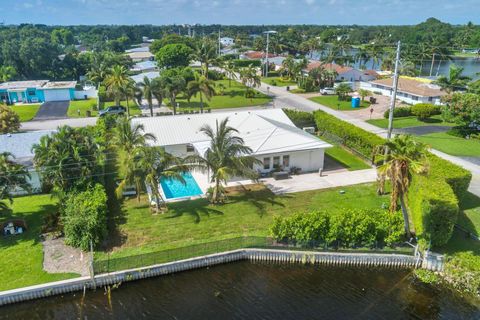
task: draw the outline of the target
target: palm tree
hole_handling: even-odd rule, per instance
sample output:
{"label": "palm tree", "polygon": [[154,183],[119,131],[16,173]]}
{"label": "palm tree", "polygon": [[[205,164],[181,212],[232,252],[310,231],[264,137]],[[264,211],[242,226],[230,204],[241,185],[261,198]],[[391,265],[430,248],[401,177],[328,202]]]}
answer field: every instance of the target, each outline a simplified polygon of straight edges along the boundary
{"label": "palm tree", "polygon": [[228,79],[229,83],[229,87],[231,87],[231,81],[232,79],[236,79],[238,78],[237,74],[237,70],[233,62],[234,61],[229,60],[225,62],[223,66],[224,71]]}
{"label": "palm tree", "polygon": [[[390,210],[393,214],[397,209],[398,201],[400,201],[404,221],[405,233],[410,238],[410,227],[408,214],[405,202],[405,196],[407,193],[414,174],[426,174],[428,171],[427,148],[425,144],[418,142],[408,135],[397,135],[391,140],[385,143],[385,144],[374,157],[374,161],[384,161],[377,169],[380,177],[386,178],[387,176],[390,179],[392,191],[391,193]],[[386,154],[385,149],[389,151]]]}
{"label": "palm tree", "polygon": [[115,191],[118,198],[121,197],[126,186],[131,185],[135,186],[138,201],[140,201],[140,194],[142,178],[142,173],[138,164],[140,160],[139,158],[141,149],[146,146],[148,141],[157,141],[154,135],[144,132],[144,126],[141,124],[132,125],[129,119],[125,117],[119,117],[114,132],[113,141],[115,146],[119,149],[123,150],[123,155],[122,159],[124,171],[124,177]]}
{"label": "palm tree", "polygon": [[464,68],[455,65],[451,65],[449,71],[448,77],[444,76],[440,76],[434,83],[440,86],[442,90],[447,91],[445,92],[450,93],[457,89],[461,89],[465,88],[468,83],[471,79],[471,78],[462,75]]}
{"label": "palm tree", "polygon": [[177,113],[177,106],[176,99],[177,95],[185,89],[186,85],[185,78],[180,75],[173,75],[169,76],[161,76],[159,80],[161,88],[162,88],[165,95],[169,98],[171,106],[172,106],[175,114]]}
{"label": "palm tree", "polygon": [[349,84],[345,83],[341,83],[335,88],[335,92],[338,96],[338,100],[341,101],[345,100],[345,99],[348,94],[348,93],[352,92],[352,89]]}
{"label": "palm tree", "polygon": [[228,125],[228,117],[219,123],[216,121],[216,128],[214,129],[208,125],[203,126],[200,130],[203,133],[210,139],[210,146],[204,154],[189,156],[186,160],[186,162],[210,175],[211,181],[214,185],[211,191],[211,203],[219,203],[223,202],[224,196],[224,189],[223,184],[226,184],[229,178],[235,176],[249,178],[254,180],[258,178],[258,173],[253,169],[254,165],[261,163],[252,154],[252,149],[245,145],[243,139],[235,135],[238,131]]}
{"label": "palm tree", "polygon": [[188,171],[188,167],[184,165],[183,160],[168,153],[161,147],[142,147],[139,153],[138,169],[139,168],[145,178],[145,182],[149,189],[155,202],[157,213],[159,210],[160,203],[162,203],[166,206],[165,201],[161,195],[159,188],[159,184],[162,178],[165,179],[175,179],[185,184],[185,181],[182,174]]}
{"label": "palm tree", "polygon": [[127,69],[123,66],[119,65],[115,65],[110,71],[110,72],[107,76],[104,81],[108,91],[114,96],[116,106],[119,105],[122,95],[122,89],[128,85],[129,80],[128,73]]}
{"label": "palm tree", "polygon": [[104,63],[95,64],[95,62],[92,67],[87,73],[87,78],[94,83],[98,85],[99,84],[103,82],[107,77],[109,73],[109,70]]}
{"label": "palm tree", "polygon": [[136,100],[140,100],[141,94],[140,89],[136,86],[134,80],[130,79],[125,86],[121,88],[121,91],[126,100],[127,116],[128,117],[130,117],[130,100],[134,101]]}
{"label": "palm tree", "polygon": [[31,186],[29,182],[30,175],[26,167],[22,165],[15,162],[13,155],[7,152],[1,152],[0,157],[0,211],[6,209],[6,205],[1,201],[7,199],[11,204],[13,201],[13,197],[12,192],[20,188],[28,192],[32,191],[31,190]]}
{"label": "palm tree", "polygon": [[356,61],[360,66],[360,68],[364,67],[370,59],[371,58],[369,50],[365,49],[367,48],[360,47],[354,57]]}
{"label": "palm tree", "polygon": [[257,87],[261,85],[261,79],[257,72],[257,70],[251,65],[248,66],[248,67],[240,69],[240,78],[242,83],[248,87],[252,88]]}
{"label": "palm tree", "polygon": [[189,100],[193,96],[200,95],[200,103],[201,113],[203,113],[204,105],[203,99],[204,95],[209,102],[214,94],[215,96],[214,82],[208,79],[204,76],[198,76],[198,74],[195,74],[195,80],[191,81],[187,84],[187,91]]}
{"label": "palm tree", "polygon": [[193,55],[194,59],[200,62],[202,66],[202,72],[204,76],[208,79],[208,73],[210,64],[214,63],[217,57],[217,48],[216,43],[204,37],[200,42],[198,42],[195,48]]}
{"label": "palm tree", "polygon": [[153,97],[158,101],[159,106],[161,106],[163,97],[162,89],[160,80],[158,78],[151,80],[145,76],[142,82],[139,83],[138,86],[141,90],[141,94],[140,97],[146,98],[150,111],[151,117],[153,117]]}

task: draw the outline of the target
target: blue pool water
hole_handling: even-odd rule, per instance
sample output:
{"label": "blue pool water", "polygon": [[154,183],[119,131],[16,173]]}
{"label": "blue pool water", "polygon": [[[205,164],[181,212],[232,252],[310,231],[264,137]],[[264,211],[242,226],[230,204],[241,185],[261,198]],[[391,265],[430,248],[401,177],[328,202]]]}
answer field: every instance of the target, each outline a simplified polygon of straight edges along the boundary
{"label": "blue pool water", "polygon": [[167,199],[181,198],[184,197],[197,196],[203,194],[202,190],[200,188],[191,173],[187,172],[182,175],[186,183],[185,184],[175,179],[162,178],[160,182],[162,188]]}

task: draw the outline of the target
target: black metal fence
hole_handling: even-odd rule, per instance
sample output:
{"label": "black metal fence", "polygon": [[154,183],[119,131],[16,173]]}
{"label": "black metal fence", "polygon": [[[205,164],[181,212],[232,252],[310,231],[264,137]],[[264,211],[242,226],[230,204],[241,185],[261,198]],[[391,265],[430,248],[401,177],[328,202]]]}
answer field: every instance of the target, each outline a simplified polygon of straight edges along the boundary
{"label": "black metal fence", "polygon": [[240,249],[253,248],[284,249],[300,251],[310,250],[314,251],[337,252],[341,252],[399,254],[414,255],[414,249],[410,246],[397,246],[393,248],[376,246],[371,248],[341,248],[327,245],[322,242],[296,243],[278,242],[271,238],[265,237],[260,237],[248,236],[246,237],[237,237],[213,242],[209,242],[171,249],[136,255],[132,255],[123,257],[112,257],[108,254],[106,258],[100,259],[94,259],[93,265],[95,274],[107,273],[117,271],[148,266],[201,256]]}

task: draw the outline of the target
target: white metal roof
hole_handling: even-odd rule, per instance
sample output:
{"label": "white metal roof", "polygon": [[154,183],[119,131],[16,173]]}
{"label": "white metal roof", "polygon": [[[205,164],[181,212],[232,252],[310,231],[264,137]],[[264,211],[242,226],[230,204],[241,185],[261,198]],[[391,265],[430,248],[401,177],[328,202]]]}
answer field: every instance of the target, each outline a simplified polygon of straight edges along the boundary
{"label": "white metal roof", "polygon": [[150,79],[151,80],[160,76],[160,72],[158,71],[152,71],[148,72],[144,72],[137,75],[131,76],[131,79],[137,84],[142,83],[145,77],[146,77]]}
{"label": "white metal roof", "polygon": [[0,135],[0,148],[1,152],[8,152],[12,154],[15,158],[16,162],[24,164],[29,165],[34,156],[32,149],[32,147],[40,142],[41,137],[52,134],[57,131],[53,130],[46,130],[44,131],[36,131],[20,133],[8,134],[4,134]]}
{"label": "white metal roof", "polygon": [[207,136],[200,132],[200,128],[205,125],[215,128],[217,123],[228,117],[229,121],[228,125],[238,130],[238,136],[244,139],[246,145],[250,147],[255,155],[329,148],[331,145],[308,133],[296,127],[281,109],[212,113],[144,118],[136,118],[132,120],[133,124],[140,123],[144,125],[145,132],[154,134],[158,140],[151,145],[162,146],[192,144],[200,154],[208,149],[210,141]]}

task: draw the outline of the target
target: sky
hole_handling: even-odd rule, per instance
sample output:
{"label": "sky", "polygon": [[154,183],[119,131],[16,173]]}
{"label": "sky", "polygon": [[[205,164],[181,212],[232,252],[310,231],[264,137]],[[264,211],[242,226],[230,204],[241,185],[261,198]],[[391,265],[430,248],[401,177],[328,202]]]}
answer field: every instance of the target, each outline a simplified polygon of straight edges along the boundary
{"label": "sky", "polygon": [[431,17],[454,24],[464,24],[470,21],[480,25],[480,0],[0,0],[0,21],[6,24],[35,23],[54,25],[103,24],[152,24],[157,25],[174,24],[234,24],[238,25],[253,24],[317,24],[324,25],[339,24],[384,25],[392,24],[396,25],[417,24]]}

